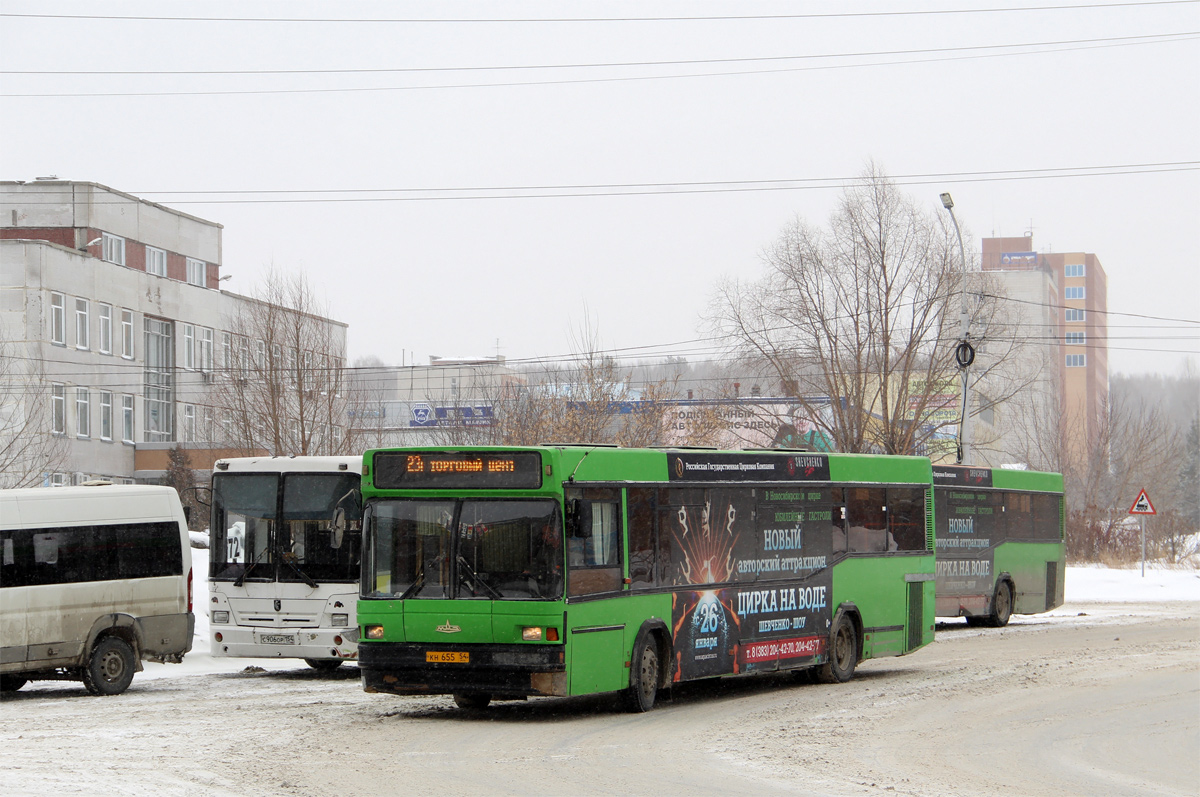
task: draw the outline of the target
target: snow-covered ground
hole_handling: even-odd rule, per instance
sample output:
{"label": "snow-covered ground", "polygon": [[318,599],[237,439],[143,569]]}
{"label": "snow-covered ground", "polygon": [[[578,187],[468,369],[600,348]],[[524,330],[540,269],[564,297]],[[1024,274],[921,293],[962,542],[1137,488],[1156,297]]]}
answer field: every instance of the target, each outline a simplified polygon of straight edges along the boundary
{"label": "snow-covered ground", "polygon": [[[1047,615],[1028,616],[1028,620],[1076,616],[1086,609],[1086,603],[1129,604],[1167,602],[1200,602],[1200,571],[1163,568],[1156,565],[1147,567],[1143,577],[1140,567],[1119,569],[1096,566],[1075,566],[1066,568],[1066,605]],[[297,659],[257,659],[213,657],[210,652],[210,632],[207,611],[209,596],[207,579],[209,551],[205,549],[192,549],[196,627],[192,650],[181,664],[166,664],[144,663],[145,669],[137,678],[164,678],[208,673],[237,672],[249,667],[259,667],[269,670],[284,670],[305,668],[305,664]],[[1023,619],[1017,616],[1013,622],[1020,623]]]}

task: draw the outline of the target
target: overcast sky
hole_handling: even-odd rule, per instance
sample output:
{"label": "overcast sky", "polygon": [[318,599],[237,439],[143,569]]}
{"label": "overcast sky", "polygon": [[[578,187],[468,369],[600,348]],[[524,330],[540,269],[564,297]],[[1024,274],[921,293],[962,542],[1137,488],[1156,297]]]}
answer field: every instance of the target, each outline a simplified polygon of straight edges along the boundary
{"label": "overcast sky", "polygon": [[[948,2],[309,3],[301,2],[5,2],[0,7],[0,179],[48,176],[101,183],[222,223],[227,287],[249,294],[269,265],[303,269],[350,331],[350,357],[374,355],[389,363],[500,353],[513,360],[566,354],[587,313],[605,346],[629,355],[702,357],[713,349],[699,320],[722,277],[759,275],[761,251],[796,214],[822,224],[835,206],[841,185],[872,159],[933,210],[947,189],[970,238],[1032,234],[1037,251],[1092,251],[1108,271],[1110,311],[1110,328],[1112,370],[1175,372],[1200,342],[1200,2],[1091,6],[1072,0]],[[37,18],[26,14],[137,16],[143,19]],[[223,18],[164,22],[162,15]],[[681,194],[679,183],[715,183]],[[951,8],[973,13],[909,13]]]}

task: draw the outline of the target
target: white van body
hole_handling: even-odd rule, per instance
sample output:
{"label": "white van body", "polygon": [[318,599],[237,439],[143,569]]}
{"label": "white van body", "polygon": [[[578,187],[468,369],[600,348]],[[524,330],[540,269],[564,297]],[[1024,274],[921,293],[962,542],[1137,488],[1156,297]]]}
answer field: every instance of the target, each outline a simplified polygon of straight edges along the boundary
{"label": "white van body", "polygon": [[125,690],[143,660],[178,663],[191,648],[194,625],[192,609],[192,567],[188,528],[176,490],[163,486],[98,484],[93,486],[0,490],[0,690],[19,689],[27,680],[82,680],[92,694],[116,694]]}
{"label": "white van body", "polygon": [[[359,591],[361,535],[361,456],[280,456],[219,459],[214,466],[212,488],[209,579],[211,651],[213,656],[302,659],[315,669],[330,670],[357,659],[356,605]],[[333,514],[340,508],[347,522],[344,531],[333,530]]]}

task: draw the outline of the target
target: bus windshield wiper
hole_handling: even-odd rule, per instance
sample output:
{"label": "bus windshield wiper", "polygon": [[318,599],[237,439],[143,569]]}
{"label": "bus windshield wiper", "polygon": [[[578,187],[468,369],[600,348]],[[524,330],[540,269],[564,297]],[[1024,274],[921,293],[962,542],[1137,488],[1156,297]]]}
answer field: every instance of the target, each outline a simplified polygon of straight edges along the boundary
{"label": "bus windshield wiper", "polygon": [[269,551],[269,546],[262,550],[255,560],[248,565],[234,582],[234,586],[240,588],[251,571],[261,562],[263,555]]}
{"label": "bus windshield wiper", "polygon": [[297,575],[311,588],[315,589],[319,586],[313,579],[304,572],[295,564],[284,556],[281,560],[286,565]]}
{"label": "bus windshield wiper", "polygon": [[423,587],[425,579],[425,572],[423,567],[421,571],[422,572],[418,573],[412,584],[399,596],[398,600],[404,600],[411,597],[413,595]]}
{"label": "bus windshield wiper", "polygon": [[458,563],[465,572],[468,578],[474,586],[475,591],[481,587],[494,598],[500,599],[502,596],[498,591],[481,579],[468,562],[461,554],[457,558]]}

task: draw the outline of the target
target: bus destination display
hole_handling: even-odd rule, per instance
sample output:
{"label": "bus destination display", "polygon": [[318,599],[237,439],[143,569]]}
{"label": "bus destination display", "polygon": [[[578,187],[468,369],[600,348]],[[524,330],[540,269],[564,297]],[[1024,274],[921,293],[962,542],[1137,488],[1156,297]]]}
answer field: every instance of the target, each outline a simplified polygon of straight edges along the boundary
{"label": "bus destination display", "polygon": [[376,453],[374,459],[374,484],[379,489],[533,489],[541,486],[541,456],[535,452],[471,452],[390,451]]}

